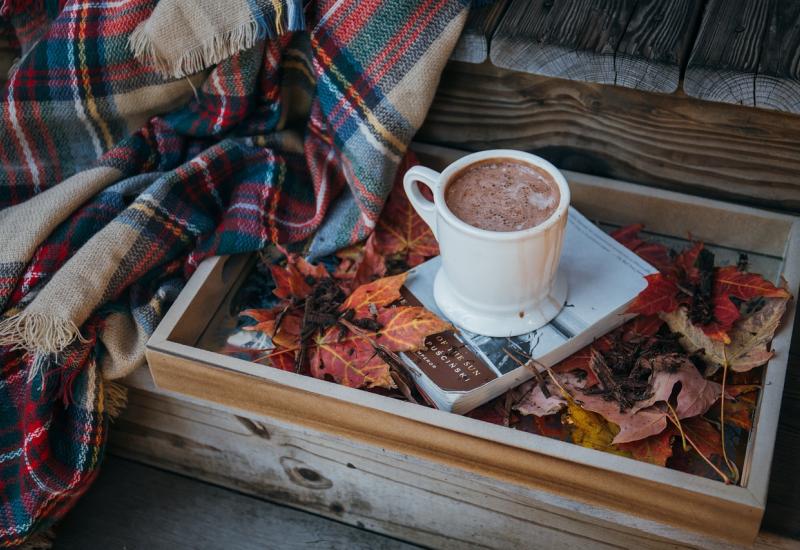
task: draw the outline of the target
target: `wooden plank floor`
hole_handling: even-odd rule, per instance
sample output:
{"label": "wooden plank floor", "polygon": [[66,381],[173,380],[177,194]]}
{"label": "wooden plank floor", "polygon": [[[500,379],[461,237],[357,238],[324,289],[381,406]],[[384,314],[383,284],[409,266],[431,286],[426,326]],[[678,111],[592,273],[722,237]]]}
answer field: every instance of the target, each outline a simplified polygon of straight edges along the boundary
{"label": "wooden plank floor", "polygon": [[271,503],[230,490],[114,456],[108,456],[98,480],[56,530],[54,550],[140,550],[209,550],[213,549],[262,550],[267,548],[296,549],[331,549],[410,550],[418,547],[387,537],[311,514]]}

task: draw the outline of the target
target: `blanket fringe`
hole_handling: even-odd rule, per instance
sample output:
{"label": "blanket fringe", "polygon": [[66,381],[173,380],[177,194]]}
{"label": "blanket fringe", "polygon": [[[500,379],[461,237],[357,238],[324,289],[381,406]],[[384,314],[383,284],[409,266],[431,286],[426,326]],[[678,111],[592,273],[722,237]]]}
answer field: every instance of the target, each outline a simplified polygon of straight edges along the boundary
{"label": "blanket fringe", "polygon": [[24,542],[18,547],[18,550],[49,550],[53,547],[53,543],[55,536],[51,528],[46,530],[33,534]]}
{"label": "blanket fringe", "polygon": [[104,379],[103,384],[105,410],[111,420],[116,419],[119,415],[127,406],[128,395],[128,391],[126,387],[118,383]]}
{"label": "blanket fringe", "polygon": [[259,40],[264,38],[268,30],[256,20],[249,21],[225,33],[213,35],[207,40],[188,50],[176,59],[163,56],[155,48],[147,28],[148,21],[146,20],[136,27],[129,37],[129,46],[137,59],[143,64],[152,66],[164,76],[178,78],[199,72],[230,57],[235,54],[251,47]]}
{"label": "blanket fringe", "polygon": [[58,353],[76,340],[84,343],[88,341],[83,338],[77,325],[70,320],[60,319],[41,312],[23,311],[0,321],[0,346],[8,346],[14,349],[22,349],[39,354],[47,354]]}

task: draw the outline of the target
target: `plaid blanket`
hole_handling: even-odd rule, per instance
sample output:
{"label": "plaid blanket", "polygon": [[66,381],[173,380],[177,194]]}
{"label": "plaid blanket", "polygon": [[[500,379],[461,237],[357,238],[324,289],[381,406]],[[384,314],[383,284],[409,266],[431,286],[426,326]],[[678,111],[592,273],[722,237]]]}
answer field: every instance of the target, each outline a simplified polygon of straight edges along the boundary
{"label": "plaid blanket", "polygon": [[365,237],[372,230],[411,138],[423,120],[444,65],[465,20],[468,0],[323,0],[303,6],[300,0],[161,0],[89,1],[85,0],[4,1],[0,7],[4,29],[12,31],[24,54],[0,93],[0,435],[0,546],[19,545],[63,515],[97,475],[111,415],[122,399],[112,382],[143,363],[143,345],[190,272],[208,255],[254,251],[272,242],[310,241],[310,254],[320,256]]}

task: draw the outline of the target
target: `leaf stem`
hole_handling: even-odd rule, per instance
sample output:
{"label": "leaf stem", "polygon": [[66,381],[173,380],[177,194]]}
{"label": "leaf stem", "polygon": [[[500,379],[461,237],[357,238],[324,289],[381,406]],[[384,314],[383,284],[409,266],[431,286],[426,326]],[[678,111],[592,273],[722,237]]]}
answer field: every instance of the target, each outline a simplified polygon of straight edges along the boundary
{"label": "leaf stem", "polygon": [[676,426],[681,436],[682,440],[682,446],[685,452],[689,450],[689,447],[687,445],[687,439],[681,423],[676,411],[674,409],[667,401],[666,404],[669,410],[674,416],[674,420],[670,418]]}
{"label": "leaf stem", "polygon": [[729,459],[727,454],[725,434],[725,421],[724,417],[725,401],[725,392],[728,368],[729,368],[729,363],[727,357],[727,351],[725,346],[723,346],[723,355],[724,359],[723,366],[723,372],[721,388],[720,411],[720,428],[721,434],[722,456],[727,466],[738,482],[738,468],[735,467]]}
{"label": "leaf stem", "polygon": [[[685,435],[686,440],[690,445],[705,462],[717,473],[726,484],[730,484],[732,483],[729,477],[720,470],[710,459],[700,452],[698,447],[691,439],[688,435]],[[668,415],[667,418],[672,422],[678,426],[678,424],[672,417]]]}

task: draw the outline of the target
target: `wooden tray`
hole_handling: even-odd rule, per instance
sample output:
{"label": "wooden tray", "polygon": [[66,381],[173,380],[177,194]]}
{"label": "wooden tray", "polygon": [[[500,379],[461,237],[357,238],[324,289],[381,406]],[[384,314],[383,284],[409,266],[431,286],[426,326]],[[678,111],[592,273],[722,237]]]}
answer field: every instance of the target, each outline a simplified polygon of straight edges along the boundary
{"label": "wooden tray", "polygon": [[[436,463],[487,479],[520,486],[527,498],[557,509],[565,516],[622,526],[629,530],[689,544],[711,545],[722,540],[748,544],[755,539],[763,514],[795,310],[793,301],[773,342],[776,354],[767,367],[742,474],[742,486],[730,486],[708,479],[435,410],[279,370],[202,349],[197,345],[228,306],[234,289],[246,273],[251,257],[210,258],[199,267],[148,343],[147,358],[157,387],[256,415],[271,418]],[[739,251],[749,252],[755,263],[754,270],[784,277],[796,297],[800,280],[800,225],[795,217],[565,171],[571,187],[573,204],[592,220],[617,225],[646,221],[649,230],[667,240],[684,240],[688,234],[707,243],[720,254],[735,258]],[[434,147],[417,148],[423,164],[441,167],[463,153]]]}

